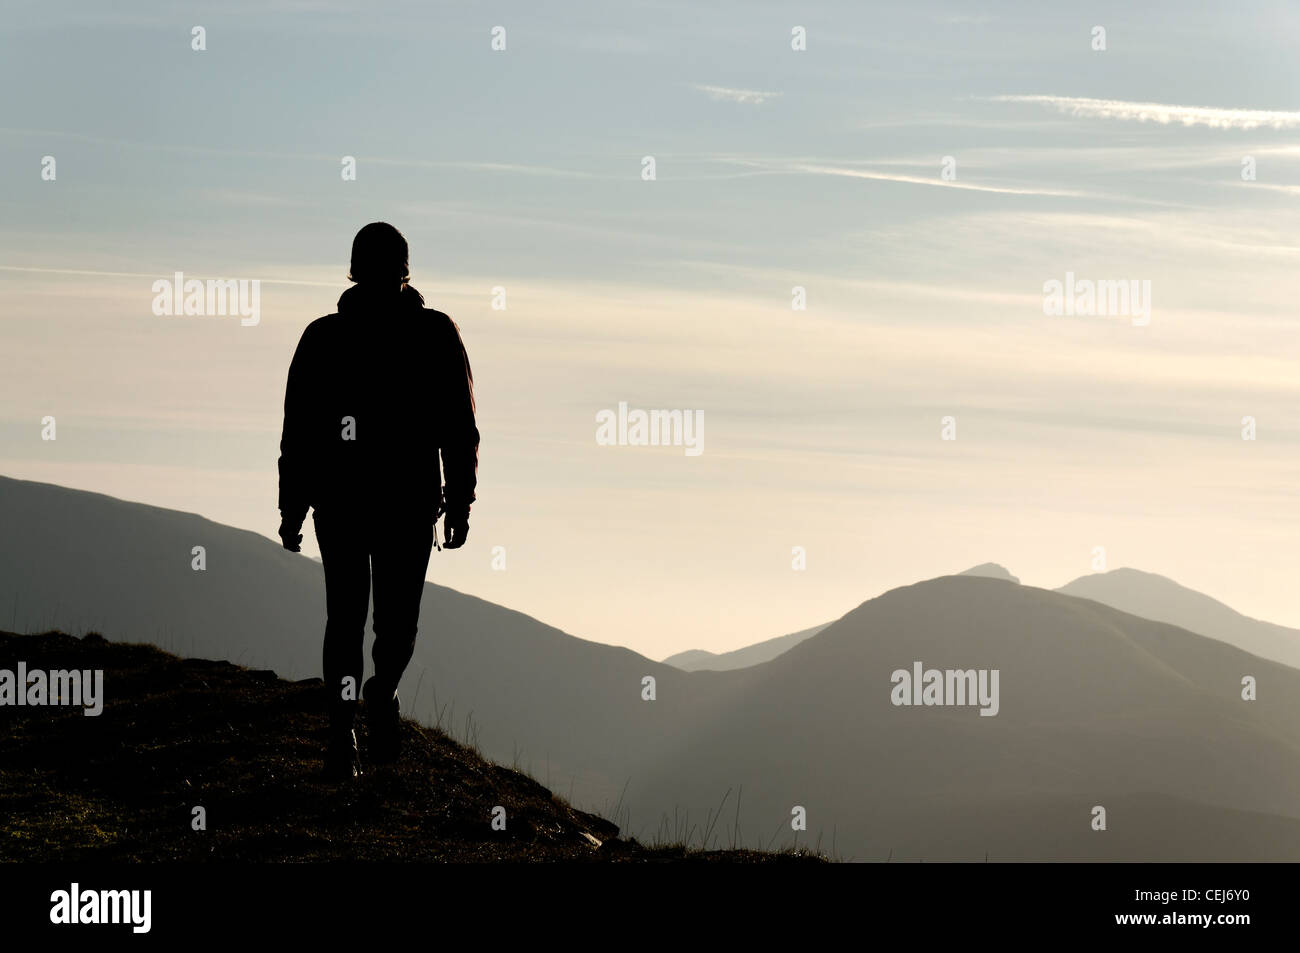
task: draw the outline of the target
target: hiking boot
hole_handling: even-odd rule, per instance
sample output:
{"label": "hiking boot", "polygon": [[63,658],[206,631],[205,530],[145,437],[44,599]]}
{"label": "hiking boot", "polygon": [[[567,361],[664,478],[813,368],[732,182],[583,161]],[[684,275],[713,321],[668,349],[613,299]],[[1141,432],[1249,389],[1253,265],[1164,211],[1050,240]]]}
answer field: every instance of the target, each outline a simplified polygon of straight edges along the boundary
{"label": "hiking boot", "polygon": [[326,751],[321,776],[324,780],[340,781],[357,779],[361,772],[359,755],[355,732],[349,728],[345,736],[332,737]]}
{"label": "hiking boot", "polygon": [[395,691],[385,699],[383,690],[377,688],[373,677],[364,684],[363,692],[368,742],[368,761],[375,763],[391,763],[397,760],[400,754],[400,703]]}
{"label": "hiking boot", "polygon": [[356,707],[355,701],[334,706],[330,709],[330,722],[322,776],[326,780],[352,780],[359,776],[361,772],[359,755],[353,723]]}

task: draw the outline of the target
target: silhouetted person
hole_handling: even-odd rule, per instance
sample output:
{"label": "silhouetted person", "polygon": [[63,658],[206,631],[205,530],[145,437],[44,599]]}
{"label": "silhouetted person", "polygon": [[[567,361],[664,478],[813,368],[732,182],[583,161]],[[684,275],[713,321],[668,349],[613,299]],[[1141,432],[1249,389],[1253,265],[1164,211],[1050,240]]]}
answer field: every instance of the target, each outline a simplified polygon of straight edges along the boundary
{"label": "silhouetted person", "polygon": [[384,222],[364,226],[354,238],[349,279],[356,283],[339,297],[338,312],[313,321],[302,335],[288,373],[279,464],[280,535],[286,549],[298,552],[306,512],[310,506],[325,573],[327,613],[323,660],[330,726],[324,766],[326,777],[352,778],[361,770],[353,725],[364,666],[364,637],[372,577],[374,594],[374,674],[362,688],[370,743],[367,759],[381,763],[397,758],[400,717],[396,688],[413,654],[423,586],[440,512],[445,513],[446,549],[463,546],[475,493],[478,443],[471,368],[456,324],[445,313],[424,308],[422,295],[408,284],[408,245],[400,231]]}

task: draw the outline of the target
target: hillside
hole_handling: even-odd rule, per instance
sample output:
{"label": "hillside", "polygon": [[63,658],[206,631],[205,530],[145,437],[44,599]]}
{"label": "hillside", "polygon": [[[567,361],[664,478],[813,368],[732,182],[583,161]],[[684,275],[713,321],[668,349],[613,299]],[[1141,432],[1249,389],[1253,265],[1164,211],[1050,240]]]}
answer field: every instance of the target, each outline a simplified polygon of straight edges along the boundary
{"label": "hillside", "polygon": [[[20,659],[30,670],[104,670],[103,714],[90,718],[73,706],[5,707],[0,747],[0,860],[9,861],[501,861],[780,861],[813,859],[807,854],[652,848],[621,838],[614,823],[574,809],[529,776],[488,762],[441,731],[404,722],[405,755],[400,763],[368,771],[356,784],[322,782],[316,776],[324,718],[317,711],[320,681],[287,682],[266,671],[249,670],[224,662],[181,659],[149,646],[110,643],[93,634],[80,640],[57,632],[34,637],[0,633],[0,669],[14,671]],[[506,830],[492,830],[489,815],[498,804],[506,809]],[[195,831],[191,825],[195,805],[206,810],[207,830]]]}
{"label": "hillside", "polygon": [[[727,671],[748,667],[772,660],[827,628],[831,623],[824,623],[797,632],[765,640],[722,653],[699,649],[686,650],[663,659],[663,663],[687,671]],[[1001,565],[989,562],[974,566],[956,575],[994,578],[1019,584],[1019,579]]]}
{"label": "hillside", "polygon": [[[326,611],[322,564],[285,550],[275,541],[195,515],[52,485],[0,478],[0,625],[18,632],[97,632],[114,641],[141,641],[187,657],[219,659],[273,671],[289,679],[318,676]],[[521,765],[535,776],[549,776],[585,806],[613,806],[627,781],[621,762],[630,737],[654,737],[658,727],[640,698],[642,677],[655,676],[661,689],[679,696],[688,674],[625,649],[577,638],[524,614],[433,583],[425,583],[415,654],[399,689],[407,713],[425,724],[454,724],[458,737],[472,733],[488,757]],[[458,558],[458,553],[434,553],[429,573],[436,577],[441,559]],[[192,549],[203,546],[206,568],[194,570]]]}
{"label": "hillside", "polygon": [[1236,646],[1246,651],[1300,669],[1300,630],[1294,629],[1245,616],[1221,602],[1160,575],[1129,568],[1120,568],[1109,572],[1084,575],[1059,588],[1057,592],[1093,600],[1142,617],[1169,623]]}
{"label": "hillside", "polygon": [[[401,689],[406,712],[475,742],[488,758],[522,768],[584,810],[598,812],[641,840],[671,837],[683,814],[697,820],[739,807],[734,829],[743,846],[829,845],[835,855],[854,859],[1061,860],[1300,860],[1300,672],[1195,632],[1066,594],[977,575],[943,576],[883,593],[766,663],[731,671],[684,672],[621,648],[576,638],[521,613],[432,584],[426,584],[415,658]],[[299,677],[318,674],[324,606],[321,566],[259,536],[194,516],[48,485],[0,480],[0,617],[19,631],[77,627]],[[970,707],[899,707],[891,704],[891,673],[920,661],[927,667],[1000,671],[999,714],[985,718]],[[1100,803],[1112,814],[1106,837],[1088,827],[1089,812]],[[190,568],[194,545],[206,547],[207,569]],[[806,808],[807,831],[791,830],[794,809]],[[1257,699],[1242,699],[1242,679],[1257,681]],[[653,701],[644,692],[645,678],[654,678]]]}
{"label": "hillside", "polygon": [[685,671],[726,671],[752,666],[775,658],[826,628],[829,622],[793,633],[769,639],[728,652],[718,653],[698,649],[684,651],[663,659],[663,664],[670,665]]}
{"label": "hillside", "polygon": [[[772,662],[732,674],[745,680],[733,703],[698,725],[639,774],[628,796],[654,804],[670,796],[689,804],[705,803],[729,785],[744,784],[747,807],[772,819],[793,805],[808,806],[809,825],[836,825],[839,849],[853,859],[979,860],[1029,860],[1220,861],[1300,860],[1300,672],[1213,640],[1088,601],[995,579],[953,575],[899,588],[868,602]],[[919,662],[941,669],[998,669],[1001,703],[996,717],[981,717],[973,707],[910,707],[891,704],[891,673]],[[1110,813],[1107,832],[1092,831],[1089,812],[1099,804]],[[1256,678],[1260,694],[1251,702],[1241,698],[1243,676]]]}

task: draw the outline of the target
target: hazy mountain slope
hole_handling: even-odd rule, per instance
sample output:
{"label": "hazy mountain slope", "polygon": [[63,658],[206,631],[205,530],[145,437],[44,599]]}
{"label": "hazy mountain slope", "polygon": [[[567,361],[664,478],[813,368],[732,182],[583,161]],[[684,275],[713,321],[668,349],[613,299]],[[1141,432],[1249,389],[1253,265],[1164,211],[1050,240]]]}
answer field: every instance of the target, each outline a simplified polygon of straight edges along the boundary
{"label": "hazy mountain slope", "polygon": [[662,664],[671,665],[685,671],[724,671],[747,667],[771,660],[803,641],[815,635],[827,627],[831,623],[825,623],[801,631],[770,639],[724,653],[715,653],[704,650],[687,650],[664,659]]}
{"label": "hazy mountain slope", "polygon": [[[426,590],[416,660],[402,689],[408,712],[434,717],[433,694],[456,735],[464,735],[470,710],[485,754],[521,765],[584,808],[620,808],[620,825],[645,839],[677,811],[704,827],[730,787],[729,818],[743,785],[739,824],[746,846],[790,843],[792,807],[808,810],[807,844],[820,830],[840,854],[883,859],[892,846],[905,857],[1024,858],[1201,859],[1212,847],[1219,859],[1300,859],[1300,672],[1171,625],[1146,620],[1093,601],[1000,580],[960,574],[890,591],[766,663],[731,671],[686,673],[622,649],[577,639],[516,612],[431,584]],[[0,489],[0,625],[8,615],[18,628],[89,627],[126,640],[146,637],[184,652],[242,661],[296,675],[317,674],[324,604],[320,566],[260,537],[192,516],[57,488],[5,480]],[[930,668],[998,668],[1001,712],[982,718],[974,708],[894,707],[889,674],[918,660]],[[1090,831],[1090,810],[1099,803],[1110,810],[1110,831]],[[208,546],[208,571],[192,572],[190,547]],[[1241,678],[1258,679],[1258,701],[1241,701]],[[655,699],[642,699],[644,676],[655,678]]]}
{"label": "hazy mountain slope", "polygon": [[[716,653],[699,649],[688,650],[663,659],[664,664],[672,665],[685,671],[721,671],[742,668],[768,661],[825,629],[831,623],[825,623],[794,633],[767,640],[724,653]],[[956,575],[996,578],[1019,584],[1019,579],[1013,575],[1003,566],[989,562],[972,567]]]}
{"label": "hazy mountain slope", "polygon": [[[955,575],[897,589],[865,604],[772,663],[752,669],[738,703],[642,775],[644,786],[632,785],[636,800],[656,805],[674,798],[699,810],[743,785],[745,812],[769,838],[797,804],[808,808],[810,831],[836,832],[839,851],[898,848],[913,857],[979,859],[956,849],[976,837],[960,817],[978,818],[985,849],[1048,859],[1084,855],[1120,859],[1193,858],[1203,843],[1199,827],[1169,828],[1176,816],[1209,821],[1222,808],[1294,818],[1300,813],[1300,673],[1189,632],[1050,591]],[[999,668],[1001,713],[983,718],[972,708],[896,707],[890,703],[891,673],[918,661],[937,668]],[[1153,854],[1149,838],[1088,840],[1091,807],[1135,804],[1124,829],[1170,830],[1169,841]],[[1240,700],[1240,678],[1248,673],[1259,679],[1260,701]],[[1291,837],[1268,850],[1300,860],[1300,839]],[[1227,843],[1222,848],[1240,860],[1252,855]],[[1200,808],[1176,809],[1170,799],[1200,803]],[[1293,824],[1268,821],[1270,828],[1293,830]]]}
{"label": "hazy mountain slope", "polygon": [[[233,659],[275,669],[287,676],[319,674],[320,639],[324,622],[323,579],[321,564],[289,553],[260,535],[217,524],[198,516],[51,485],[0,478],[0,624],[23,632],[57,628],[74,633],[94,629],[112,637],[142,639],[186,654]],[[206,548],[206,572],[191,569],[194,546]]]}
{"label": "hazy mountain slope", "polygon": [[1300,669],[1300,631],[1248,617],[1212,598],[1159,575],[1128,568],[1122,568],[1108,572],[1081,576],[1055,591],[1089,599],[1147,618],[1172,624],[1228,643],[1260,656]]}
{"label": "hazy mountain slope", "polygon": [[[45,484],[0,478],[0,623],[18,631],[97,631],[113,639],[142,640],[185,655],[227,660],[274,670],[287,677],[319,676],[325,604],[322,566],[261,536],[188,514]],[[643,675],[655,676],[659,692],[681,699],[687,674],[624,649],[578,639],[525,615],[437,585],[426,585],[415,657],[400,690],[407,713],[432,723],[439,719],[463,738],[472,732],[489,756],[522,764],[593,804],[616,800],[626,777],[626,752],[652,748],[667,740],[641,697]],[[193,546],[206,548],[206,571],[191,569]],[[432,573],[439,559],[456,558],[456,553],[433,553]],[[696,718],[695,707],[682,706],[682,718]],[[705,707],[723,700],[709,693]]]}

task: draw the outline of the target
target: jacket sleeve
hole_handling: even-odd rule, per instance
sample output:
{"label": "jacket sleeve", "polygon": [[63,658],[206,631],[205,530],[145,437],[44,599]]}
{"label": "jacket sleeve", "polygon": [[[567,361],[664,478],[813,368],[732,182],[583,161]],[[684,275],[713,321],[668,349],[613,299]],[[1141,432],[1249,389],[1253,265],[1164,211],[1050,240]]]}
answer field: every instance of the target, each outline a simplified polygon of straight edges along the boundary
{"label": "jacket sleeve", "polygon": [[300,525],[305,519],[310,502],[308,484],[311,465],[310,415],[316,403],[314,399],[314,374],[310,325],[300,339],[289,369],[285,393],[283,426],[278,464],[279,476],[279,490],[278,505],[283,520]]}
{"label": "jacket sleeve", "polygon": [[478,451],[480,436],[476,423],[472,370],[459,330],[454,321],[448,316],[448,346],[441,350],[439,376],[444,383],[442,417],[445,424],[440,442],[446,511],[452,514],[467,513],[476,498]]}

